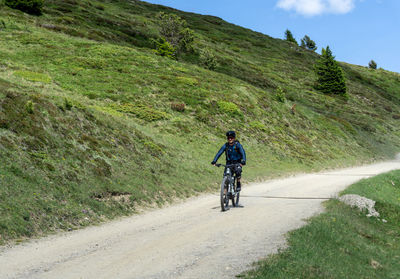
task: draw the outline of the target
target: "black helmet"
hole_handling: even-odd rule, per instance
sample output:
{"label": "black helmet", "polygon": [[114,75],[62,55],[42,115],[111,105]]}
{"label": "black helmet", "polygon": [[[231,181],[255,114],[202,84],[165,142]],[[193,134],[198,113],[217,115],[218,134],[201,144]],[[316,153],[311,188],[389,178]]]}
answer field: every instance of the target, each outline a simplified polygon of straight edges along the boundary
{"label": "black helmet", "polygon": [[236,138],[236,133],[233,131],[229,131],[226,133],[226,136],[227,138],[231,137]]}

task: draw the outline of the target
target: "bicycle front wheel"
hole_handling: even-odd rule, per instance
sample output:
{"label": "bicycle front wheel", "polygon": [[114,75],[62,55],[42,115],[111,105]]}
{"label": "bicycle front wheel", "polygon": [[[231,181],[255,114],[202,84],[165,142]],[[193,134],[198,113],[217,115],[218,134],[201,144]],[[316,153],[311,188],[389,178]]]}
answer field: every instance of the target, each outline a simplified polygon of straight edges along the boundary
{"label": "bicycle front wheel", "polygon": [[235,206],[239,206],[239,204],[240,192],[236,192],[236,197]]}
{"label": "bicycle front wheel", "polygon": [[226,211],[228,208],[229,203],[228,192],[228,177],[225,176],[222,181],[221,186],[220,199],[221,205],[221,209],[222,211]]}

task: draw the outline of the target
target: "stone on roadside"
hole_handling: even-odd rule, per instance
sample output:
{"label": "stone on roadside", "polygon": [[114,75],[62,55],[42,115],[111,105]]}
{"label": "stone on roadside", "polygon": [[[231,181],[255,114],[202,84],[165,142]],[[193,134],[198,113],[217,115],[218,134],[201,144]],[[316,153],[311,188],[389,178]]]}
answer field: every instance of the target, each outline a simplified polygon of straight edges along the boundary
{"label": "stone on roadside", "polygon": [[364,209],[368,210],[368,214],[365,216],[370,217],[378,217],[380,216],[379,212],[376,211],[374,207],[376,202],[372,200],[358,195],[352,194],[348,194],[340,197],[339,196],[339,201],[340,201],[352,207],[356,207],[361,211],[365,210]]}

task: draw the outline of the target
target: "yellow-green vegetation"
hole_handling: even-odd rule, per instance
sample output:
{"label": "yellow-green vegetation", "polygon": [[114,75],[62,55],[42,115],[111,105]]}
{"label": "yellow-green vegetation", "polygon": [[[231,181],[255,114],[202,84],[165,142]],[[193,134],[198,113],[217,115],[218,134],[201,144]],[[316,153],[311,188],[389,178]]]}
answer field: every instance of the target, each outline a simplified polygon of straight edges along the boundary
{"label": "yellow-green vegetation", "polygon": [[38,73],[27,71],[16,71],[14,74],[14,75],[19,76],[25,79],[30,81],[37,82],[50,83],[51,81],[50,77],[45,74]]}
{"label": "yellow-green vegetation", "polygon": [[242,115],[242,114],[238,106],[232,102],[220,101],[218,102],[218,106],[221,112],[225,113],[232,116],[237,115]]}
{"label": "yellow-green vegetation", "polygon": [[[226,130],[236,130],[249,156],[244,177],[248,180],[291,172],[342,166],[390,157],[400,146],[399,122],[400,118],[400,74],[341,63],[347,80],[348,98],[322,94],[314,89],[315,75],[312,67],[319,55],[289,43],[227,23],[216,17],[195,15],[137,1],[47,0],[41,16],[32,16],[0,4],[0,22],[5,22],[0,30],[0,242],[44,234],[61,229],[76,228],[125,214],[132,214],[139,205],[167,203],[177,197],[184,198],[198,193],[217,189],[221,173],[208,164],[223,143]],[[180,53],[176,60],[154,54],[152,40],[159,40],[160,24],[157,16],[160,12],[173,13],[186,20],[188,27],[194,31],[194,51]],[[210,50],[215,60],[212,67],[204,67],[202,49]]]}
{"label": "yellow-green vegetation", "polygon": [[325,202],[326,212],[319,216],[312,218],[308,225],[289,234],[288,241],[289,247],[280,253],[269,257],[266,261],[260,262],[256,270],[240,276],[246,278],[375,278],[398,278],[400,274],[399,258],[400,260],[400,171],[395,171],[380,175],[370,179],[363,180],[349,187],[341,194],[356,194],[376,201],[375,209],[380,213],[380,218],[366,217],[367,212],[360,212],[357,208],[352,208],[336,200]]}

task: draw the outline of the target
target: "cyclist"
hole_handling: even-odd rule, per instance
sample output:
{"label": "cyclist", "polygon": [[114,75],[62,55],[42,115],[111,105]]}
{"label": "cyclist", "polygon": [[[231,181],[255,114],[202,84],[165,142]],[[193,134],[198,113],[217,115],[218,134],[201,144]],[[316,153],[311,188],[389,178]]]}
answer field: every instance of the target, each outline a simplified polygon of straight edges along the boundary
{"label": "cyclist", "polygon": [[220,156],[225,152],[226,158],[226,164],[239,164],[235,167],[231,168],[236,175],[237,179],[237,191],[241,191],[241,184],[240,180],[241,178],[242,168],[246,163],[246,156],[245,151],[243,147],[240,142],[236,140],[236,133],[233,131],[228,131],[226,134],[227,140],[228,142],[223,145],[220,149],[211,163],[213,165],[215,165]]}

